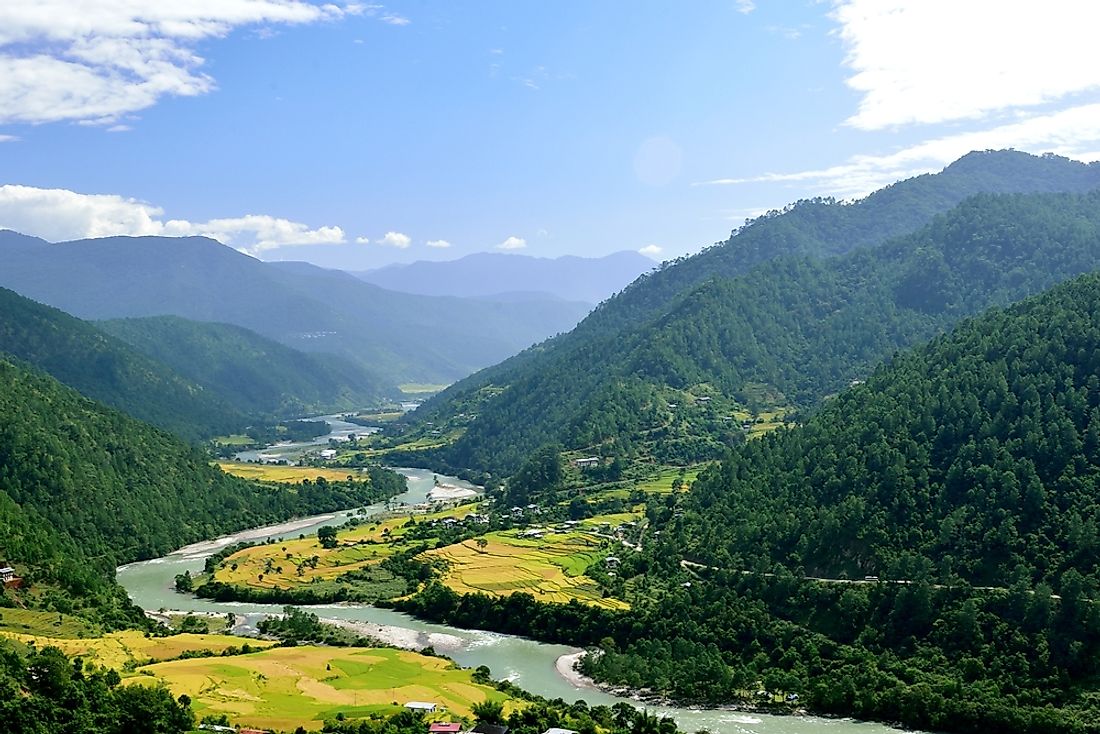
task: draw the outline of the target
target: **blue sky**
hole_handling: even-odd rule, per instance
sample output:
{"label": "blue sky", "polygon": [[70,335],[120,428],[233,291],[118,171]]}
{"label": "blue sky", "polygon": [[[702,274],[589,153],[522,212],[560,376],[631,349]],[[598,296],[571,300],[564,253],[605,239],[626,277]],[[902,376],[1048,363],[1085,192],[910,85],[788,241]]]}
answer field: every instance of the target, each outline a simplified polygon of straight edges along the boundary
{"label": "blue sky", "polygon": [[1100,58],[1090,35],[1097,14],[1084,3],[942,2],[900,3],[847,0],[835,2],[423,2],[324,5],[300,0],[175,0],[168,9],[144,0],[28,0],[0,6],[0,225],[56,240],[113,234],[208,234],[264,258],[292,258],[351,268],[488,251],[595,256],[631,248],[661,259],[692,252],[725,237],[749,215],[810,195],[857,196],[904,176],[939,168],[971,149],[1011,147],[1093,160],[1100,147]]}

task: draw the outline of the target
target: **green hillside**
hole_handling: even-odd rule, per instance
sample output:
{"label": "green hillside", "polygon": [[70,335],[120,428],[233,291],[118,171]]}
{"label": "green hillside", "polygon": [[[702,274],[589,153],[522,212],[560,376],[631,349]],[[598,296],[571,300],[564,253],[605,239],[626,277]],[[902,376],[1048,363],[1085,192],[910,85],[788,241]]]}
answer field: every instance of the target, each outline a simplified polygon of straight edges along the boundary
{"label": "green hillside", "polygon": [[[332,483],[273,488],[230,477],[211,465],[204,454],[164,432],[87,399],[44,374],[0,358],[0,555],[31,580],[29,603],[82,613],[112,627],[135,619],[123,592],[112,583],[113,569],[120,564],[161,555],[190,542],[294,516],[357,506],[400,490],[404,481],[395,476],[392,486]],[[38,597],[39,585],[54,591]]]}
{"label": "green hillside", "polygon": [[455,425],[465,432],[440,458],[449,464],[501,472],[513,472],[528,453],[547,443],[632,455],[642,452],[669,463],[714,458],[743,437],[735,415],[744,408],[808,408],[863,376],[895,350],[927,340],[964,317],[992,305],[1011,303],[1100,265],[1100,193],[975,196],[916,232],[882,245],[827,259],[792,256],[775,258],[736,278],[714,278],[679,296],[655,316],[596,337],[589,326],[587,337],[553,340],[505,364],[453,386],[414,415],[413,436],[424,422]]}
{"label": "green hillside", "polygon": [[250,416],[282,418],[370,407],[381,399],[384,383],[357,364],[337,355],[308,354],[290,348],[238,326],[191,321],[177,317],[163,316],[98,322],[97,326],[204,388],[235,409]]}
{"label": "green hillside", "polygon": [[247,420],[242,411],[197,382],[184,377],[93,326],[54,308],[37,303],[0,287],[0,352],[34,365],[87,396],[191,440],[227,433],[246,425]]}
{"label": "green hillside", "polygon": [[601,681],[687,702],[722,705],[787,699],[813,711],[892,722],[931,732],[1095,733],[1100,716],[1100,341],[1100,275],[1090,274],[1005,310],[994,310],[877,369],[864,385],[847,390],[800,426],[740,446],[694,482],[691,491],[649,502],[642,549],[622,548],[616,582],[622,582],[632,609],[618,614],[541,604],[532,596],[460,598],[437,585],[401,607],[453,623],[530,630],[546,639],[593,648],[582,669]]}

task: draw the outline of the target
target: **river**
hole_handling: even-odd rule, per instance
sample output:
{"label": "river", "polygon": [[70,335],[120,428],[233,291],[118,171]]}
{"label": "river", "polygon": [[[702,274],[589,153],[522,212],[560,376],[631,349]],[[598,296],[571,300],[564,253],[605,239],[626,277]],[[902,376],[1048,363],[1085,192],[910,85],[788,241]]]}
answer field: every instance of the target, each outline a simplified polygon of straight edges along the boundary
{"label": "river", "polygon": [[[583,699],[591,705],[610,705],[625,700],[593,688],[576,686],[559,673],[555,664],[561,656],[578,652],[575,648],[535,642],[524,638],[428,623],[394,611],[351,604],[308,607],[323,619],[342,622],[379,624],[402,631],[420,646],[430,645],[464,667],[488,666],[496,678],[506,678],[522,688],[548,698]],[[194,574],[203,571],[205,559],[224,546],[243,540],[266,540],[315,533],[320,526],[343,524],[351,513],[334,513],[252,530],[185,547],[162,558],[120,566],[116,576],[135,603],[145,609],[205,613],[234,613],[238,619],[238,631],[253,629],[257,621],[265,615],[282,611],[279,605],[216,602],[173,591],[174,577],[186,570]],[[877,724],[811,717],[777,716],[720,710],[700,710],[654,706],[650,710],[662,716],[671,716],[686,733],[706,729],[712,732],[746,734],[885,734],[896,730]],[[413,505],[424,501],[434,484],[434,474],[424,469],[397,469],[407,477],[408,489],[395,500]],[[286,456],[293,456],[327,442],[328,436],[306,444],[286,445]],[[337,431],[362,432],[364,428],[326,417]],[[458,478],[439,477],[448,483],[466,487],[471,486]],[[383,511],[382,504],[370,508],[374,513]]]}

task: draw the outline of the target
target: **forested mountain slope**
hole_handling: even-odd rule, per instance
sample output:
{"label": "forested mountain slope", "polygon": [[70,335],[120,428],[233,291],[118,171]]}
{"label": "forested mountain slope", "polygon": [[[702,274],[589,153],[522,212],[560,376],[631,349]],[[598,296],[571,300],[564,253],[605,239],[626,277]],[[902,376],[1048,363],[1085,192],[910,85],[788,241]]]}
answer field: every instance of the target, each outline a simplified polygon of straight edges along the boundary
{"label": "forested mountain slope", "polygon": [[331,483],[284,488],[265,487],[228,476],[209,464],[207,457],[172,436],[86,398],[47,375],[0,358],[0,555],[33,582],[55,584],[68,600],[55,602],[107,617],[107,623],[118,623],[128,607],[123,593],[110,582],[115,567],[122,563],[157,556],[190,542],[296,515],[351,507],[375,499],[371,485],[351,489]]}
{"label": "forested mountain slope", "polygon": [[732,425],[716,414],[707,418],[719,428],[678,422],[675,407],[702,398],[728,411],[731,402],[746,404],[761,390],[790,405],[808,407],[860,377],[896,349],[925,341],[960,319],[993,305],[1010,303],[1100,265],[1100,194],[981,195],[970,199],[918,231],[881,246],[826,259],[793,256],[776,258],[737,278],[714,278],[678,297],[653,318],[597,338],[554,340],[455,386],[417,412],[412,420],[441,422],[447,415],[476,414],[445,458],[451,464],[506,472],[514,470],[526,454],[545,443],[560,442],[571,449],[608,443],[609,450],[624,451],[644,433],[663,461],[687,461],[715,456],[737,437]]}
{"label": "forested mountain slope", "polygon": [[893,722],[925,731],[1080,734],[1096,732],[1100,721],[1100,381],[1100,274],[1091,273],[1006,309],[990,311],[877,369],[864,384],[845,391],[799,426],[739,446],[720,464],[702,473],[689,490],[649,501],[644,547],[622,551],[616,579],[632,592],[630,611],[616,613],[539,604],[533,596],[461,597],[435,585],[403,607],[455,624],[525,625],[557,641],[594,648],[581,669],[598,680],[684,701],[729,705],[781,697],[813,711]]}
{"label": "forested mountain slope", "polygon": [[300,263],[264,263],[207,238],[115,237],[51,244],[9,232],[0,232],[0,285],[88,320],[173,315],[193,320],[236,324],[303,351],[336,353],[354,359],[374,374],[381,389],[406,381],[442,383],[453,381],[574,325],[587,311],[586,305],[553,300],[515,304],[490,303],[480,300],[409,295],[385,290],[338,271],[326,270]]}
{"label": "forested mountain slope", "polygon": [[965,322],[955,330],[877,370],[865,384],[844,393],[802,425],[741,446],[719,466],[702,474],[688,493],[648,513],[660,537],[648,551],[625,560],[620,575],[643,574],[674,589],[641,611],[586,669],[606,681],[712,701],[729,700],[739,687],[761,679],[769,689],[795,691],[814,709],[900,722],[907,726],[943,731],[1093,732],[1099,715],[1095,684],[1100,658],[1100,530],[1100,276],[1091,273],[1028,301]]}
{"label": "forested mountain slope", "polygon": [[0,351],[36,366],[85,395],[148,422],[192,440],[239,430],[248,423],[245,414],[209,389],[184,377],[93,326],[56,309],[37,303],[0,287]]}
{"label": "forested mountain slope", "polygon": [[965,322],[954,331],[879,368],[864,384],[838,396],[803,425],[742,446],[719,469],[703,475],[681,505],[686,514],[672,521],[665,541],[686,558],[725,568],[756,568],[778,564],[814,575],[963,581],[978,586],[1008,586],[1017,581],[1052,584],[1056,590],[1082,582],[1095,594],[1100,573],[1100,275],[1090,274],[1028,301]]}
{"label": "forested mountain slope", "polygon": [[337,355],[316,355],[295,350],[246,329],[234,325],[192,321],[172,316],[97,321],[96,326],[126,342],[139,351],[205,388],[239,411],[251,416],[284,418],[368,407],[381,399],[378,381],[357,364]]}

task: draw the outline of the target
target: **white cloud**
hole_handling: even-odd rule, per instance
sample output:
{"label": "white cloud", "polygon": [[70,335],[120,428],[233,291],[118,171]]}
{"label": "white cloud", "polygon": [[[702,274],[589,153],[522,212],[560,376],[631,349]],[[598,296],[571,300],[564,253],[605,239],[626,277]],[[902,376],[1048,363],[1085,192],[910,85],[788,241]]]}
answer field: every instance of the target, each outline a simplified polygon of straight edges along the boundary
{"label": "white cloud", "polygon": [[655,244],[651,244],[638,249],[639,253],[655,259],[659,256],[663,249],[663,248]]}
{"label": "white cloud", "polygon": [[407,235],[399,232],[389,231],[376,243],[380,245],[394,247],[400,249],[405,249],[409,247],[411,243],[411,238]]}
{"label": "white cloud", "polygon": [[847,51],[845,63],[854,73],[846,82],[862,96],[857,111],[846,123],[859,129],[874,130],[909,124],[984,118],[994,113],[1029,108],[1100,87],[1100,45],[1095,42],[1095,29],[1100,22],[1100,4],[1070,0],[1047,0],[1042,3],[1005,2],[1001,0],[925,0],[915,3],[902,0],[839,0],[832,17],[841,24],[838,33]]}
{"label": "white cloud", "polygon": [[749,14],[755,9],[755,4],[753,0],[735,0],[735,7],[738,13]]}
{"label": "white cloud", "polygon": [[14,142],[20,139],[16,136],[10,135],[0,135],[0,143],[9,142]]}
{"label": "white cloud", "polygon": [[405,26],[410,24],[411,22],[408,18],[392,13],[385,13],[378,17],[383,22],[391,25],[400,26]]}
{"label": "white cloud", "polygon": [[451,242],[441,239],[433,240],[425,242],[428,247],[440,249],[446,249],[451,247]]}
{"label": "white cloud", "polygon": [[853,156],[843,163],[828,168],[788,173],[769,173],[754,177],[718,179],[697,184],[738,184],[768,182],[789,183],[809,183],[818,193],[842,196],[859,196],[903,178],[939,169],[969,152],[976,150],[1014,148],[1038,153],[1051,152],[1081,160],[1094,160],[1100,143],[1100,103],[1076,106],[1061,111],[995,127],[991,129],[952,134],[924,141],[889,154]]}
{"label": "white cloud", "polygon": [[358,236],[355,240],[356,243],[365,245],[370,243],[370,238],[363,236]]}
{"label": "white cloud", "polygon": [[496,246],[496,249],[503,250],[517,250],[526,248],[526,240],[522,238],[514,236],[509,236],[508,238]]}
{"label": "white cloud", "polygon": [[336,226],[325,226],[313,229],[304,224],[266,215],[249,215],[198,222],[179,219],[164,220],[162,209],[152,204],[111,194],[83,194],[63,189],[45,189],[16,185],[2,185],[0,189],[0,226],[53,241],[121,235],[142,236],[207,236],[251,254],[286,245],[337,244],[346,242],[343,230]]}
{"label": "white cloud", "polygon": [[201,71],[204,60],[195,50],[203,41],[224,36],[242,26],[294,25],[330,21],[365,13],[387,23],[402,24],[408,20],[392,14],[379,14],[379,8],[346,1],[317,3],[310,0],[180,0],[153,2],[146,0],[36,0],[32,2],[0,2],[0,124],[75,121],[111,125],[124,115],[153,106],[163,96],[193,96],[208,93],[216,86],[213,77]]}

